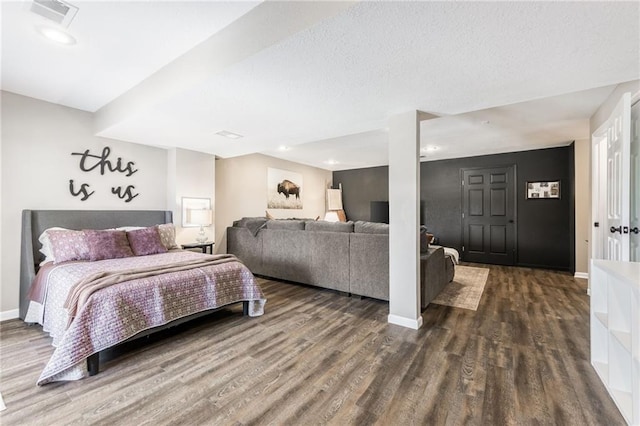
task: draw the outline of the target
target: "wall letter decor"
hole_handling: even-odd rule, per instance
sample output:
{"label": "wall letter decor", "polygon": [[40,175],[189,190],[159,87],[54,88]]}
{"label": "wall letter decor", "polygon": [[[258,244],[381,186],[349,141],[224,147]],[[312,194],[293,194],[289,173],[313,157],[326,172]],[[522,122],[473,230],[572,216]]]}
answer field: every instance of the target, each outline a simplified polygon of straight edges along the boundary
{"label": "wall letter decor", "polygon": [[[100,155],[95,155],[90,153],[90,148],[82,152],[72,152],[71,156],[80,156],[79,167],[82,172],[90,172],[99,167],[100,175],[104,175],[105,171],[112,172],[125,173],[127,178],[131,176],[139,170],[134,167],[135,163],[130,161],[123,165],[123,159],[119,156],[114,164],[108,158],[111,152],[111,147],[104,147]],[[121,186],[115,187],[111,187],[111,193],[128,203],[138,196],[140,193],[134,193],[135,185],[129,185],[124,188]],[[75,197],[82,195],[81,201],[86,201],[95,191],[88,192],[89,183],[83,183],[76,192],[73,180],[69,180],[69,187],[70,193]]]}
{"label": "wall letter decor", "polygon": [[132,194],[132,190],[136,188],[132,185],[128,185],[125,190],[123,194],[122,189],[122,187],[112,187],[111,190],[112,194],[118,195],[117,196],[121,199],[125,199],[125,202],[129,202],[139,195],[140,194]]}
{"label": "wall letter decor", "polygon": [[91,195],[95,193],[95,191],[93,191],[89,193],[87,189],[90,185],[86,183],[83,183],[78,191],[74,191],[74,181],[70,179],[69,184],[69,189],[71,194],[75,197],[76,197],[82,194],[81,202],[82,201],[84,201],[88,199]]}
{"label": "wall letter decor", "polygon": [[[88,149],[83,153],[71,153],[71,155],[82,155],[79,166],[82,171],[89,172],[98,167],[100,167],[100,174],[104,175],[106,167],[112,172],[116,172],[127,173],[127,178],[139,170],[133,168],[135,162],[128,162],[126,166],[123,169],[122,162],[122,158],[118,156],[115,167],[112,164],[108,159],[111,149],[105,146],[100,156],[90,154],[90,150]],[[100,160],[91,166],[87,166],[85,163],[89,157]]]}

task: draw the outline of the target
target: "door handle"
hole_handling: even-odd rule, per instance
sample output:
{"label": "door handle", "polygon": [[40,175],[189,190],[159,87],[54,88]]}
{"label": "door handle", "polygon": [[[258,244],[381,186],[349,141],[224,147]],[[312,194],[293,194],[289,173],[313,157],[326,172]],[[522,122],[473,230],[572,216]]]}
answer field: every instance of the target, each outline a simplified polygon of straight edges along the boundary
{"label": "door handle", "polygon": [[613,233],[620,232],[622,235],[622,226],[616,227],[618,228],[611,226],[610,228],[610,232]]}
{"label": "door handle", "polygon": [[640,231],[638,227],[635,227],[630,229],[630,232],[636,234],[640,233]]}

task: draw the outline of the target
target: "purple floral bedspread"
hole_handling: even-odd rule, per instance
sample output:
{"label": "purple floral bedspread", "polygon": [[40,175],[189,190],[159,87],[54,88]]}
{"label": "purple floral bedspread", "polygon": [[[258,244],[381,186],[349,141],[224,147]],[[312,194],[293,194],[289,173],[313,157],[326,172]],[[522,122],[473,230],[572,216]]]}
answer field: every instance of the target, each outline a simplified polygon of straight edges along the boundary
{"label": "purple floral bedspread", "polygon": [[149,267],[155,265],[164,265],[205,255],[187,251],[177,251],[163,254],[55,265],[44,281],[46,285],[45,298],[43,305],[32,302],[27,318],[35,318],[53,338],[54,352],[37,382],[38,386],[59,380],[76,380],[87,376],[86,360],[90,355],[122,342],[140,332],[192,314],[242,301],[249,301],[249,316],[262,316],[266,300],[252,273],[240,262],[232,262],[122,282],[98,291],[89,298],[86,304],[79,309],[77,316],[67,328],[68,315],[63,306],[70,287],[85,276],[104,270],[126,270],[135,267]]}

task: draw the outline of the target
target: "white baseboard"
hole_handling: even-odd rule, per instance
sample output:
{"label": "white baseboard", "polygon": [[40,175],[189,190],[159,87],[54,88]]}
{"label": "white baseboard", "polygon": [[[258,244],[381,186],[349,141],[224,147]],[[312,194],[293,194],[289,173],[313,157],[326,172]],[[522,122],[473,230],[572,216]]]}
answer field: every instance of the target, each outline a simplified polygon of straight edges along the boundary
{"label": "white baseboard", "polygon": [[416,319],[407,318],[392,314],[388,314],[388,323],[389,323],[417,330],[422,326],[423,320],[421,316]]}
{"label": "white baseboard", "polygon": [[589,274],[586,272],[575,272],[574,275],[575,278],[589,279]]}
{"label": "white baseboard", "polygon": [[0,321],[15,319],[19,317],[19,312],[18,308],[13,310],[0,312]]}

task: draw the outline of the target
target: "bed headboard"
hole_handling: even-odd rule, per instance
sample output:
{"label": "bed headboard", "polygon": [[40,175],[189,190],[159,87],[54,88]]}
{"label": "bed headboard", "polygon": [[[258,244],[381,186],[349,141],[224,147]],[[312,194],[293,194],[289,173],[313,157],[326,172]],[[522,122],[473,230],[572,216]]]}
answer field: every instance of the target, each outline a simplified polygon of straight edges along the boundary
{"label": "bed headboard", "polygon": [[126,226],[152,226],[157,224],[172,223],[172,212],[159,210],[23,210],[22,217],[21,258],[20,281],[20,302],[19,317],[24,319],[28,306],[27,295],[39,264],[44,258],[39,251],[40,245],[38,238],[45,229],[56,226],[75,230],[90,229],[105,229]]}

